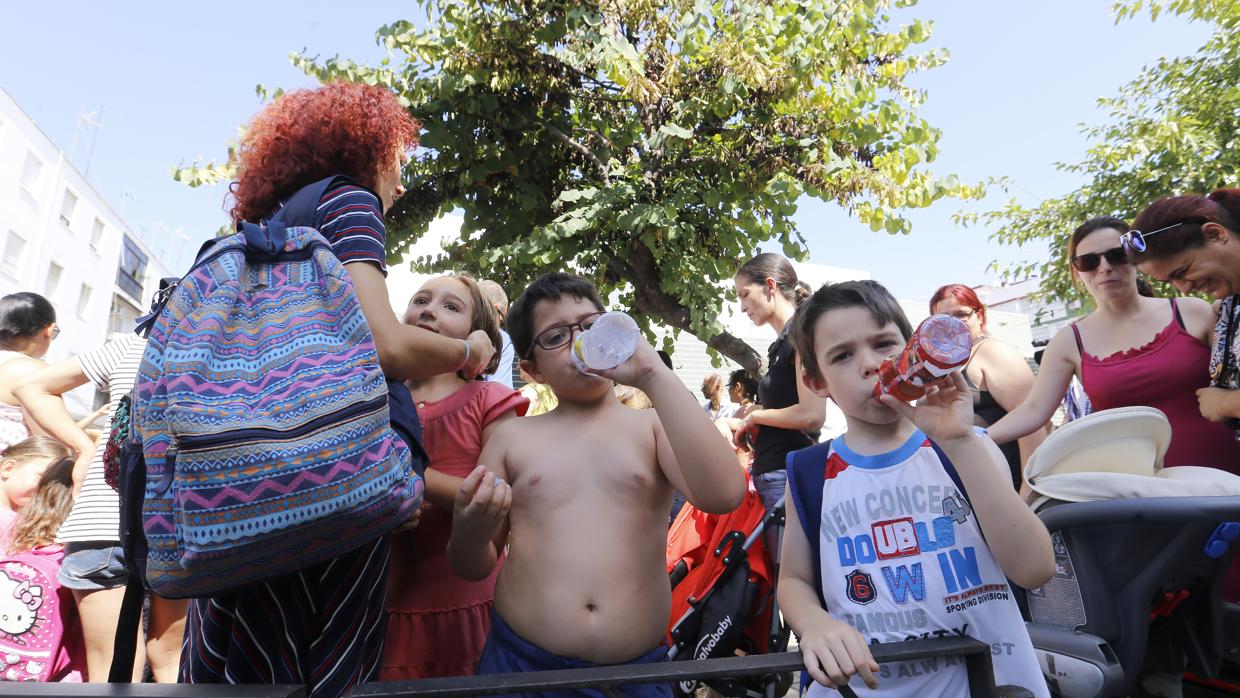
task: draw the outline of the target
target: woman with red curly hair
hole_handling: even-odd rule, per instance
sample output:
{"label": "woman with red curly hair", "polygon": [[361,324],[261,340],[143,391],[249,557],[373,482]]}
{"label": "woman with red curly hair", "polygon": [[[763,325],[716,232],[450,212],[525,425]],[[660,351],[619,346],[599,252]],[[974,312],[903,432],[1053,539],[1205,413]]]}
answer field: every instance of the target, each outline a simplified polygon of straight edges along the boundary
{"label": "woman with red curly hair", "polygon": [[[973,341],[971,356],[962,373],[973,394],[974,419],[978,426],[989,427],[1023,402],[1034,384],[1034,375],[1028,364],[1013,347],[988,336],[986,308],[972,289],[964,284],[950,284],[940,288],[933,294],[929,304],[931,313],[951,315],[962,321],[969,328]],[[1023,464],[1046,436],[1045,430],[1038,430],[1019,439],[999,446],[1010,467],[1014,488],[1023,490]]]}
{"label": "woman with red curly hair", "polygon": [[[349,275],[375,341],[380,366],[390,380],[422,379],[459,371],[472,378],[486,366],[496,349],[483,330],[457,340],[398,321],[391,307],[385,283],[386,233],[382,215],[403,192],[401,175],[407,152],[417,145],[418,125],[387,89],[359,84],[333,83],[314,90],[300,90],[280,96],[255,116],[240,145],[238,180],[232,185],[234,220],[260,221],[271,218],[293,195],[309,187],[319,195],[317,206],[295,215],[306,219],[285,222],[315,227],[329,243]],[[188,612],[180,681],[192,683],[306,684],[312,697],[339,697],[355,684],[376,678],[382,649],[385,581],[389,558],[388,541],[385,537],[332,560],[237,592],[192,600]]]}

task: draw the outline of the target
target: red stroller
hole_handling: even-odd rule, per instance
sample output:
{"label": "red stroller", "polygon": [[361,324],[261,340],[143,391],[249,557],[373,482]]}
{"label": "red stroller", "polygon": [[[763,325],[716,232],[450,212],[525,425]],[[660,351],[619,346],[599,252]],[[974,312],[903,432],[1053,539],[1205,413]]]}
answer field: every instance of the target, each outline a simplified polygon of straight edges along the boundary
{"label": "red stroller", "polygon": [[[708,515],[686,504],[668,531],[667,563],[672,585],[672,610],[669,629],[670,659],[687,660],[787,651],[789,633],[779,616],[774,594],[778,568],[767,552],[763,534],[768,526],[775,526],[782,533],[785,519],[782,501],[767,514],[757,494],[749,490],[738,509],[727,515]],[[753,697],[784,695],[790,683],[791,675],[758,677],[712,679],[704,683],[724,696]],[[689,681],[675,685],[678,696],[691,696],[699,682]]]}

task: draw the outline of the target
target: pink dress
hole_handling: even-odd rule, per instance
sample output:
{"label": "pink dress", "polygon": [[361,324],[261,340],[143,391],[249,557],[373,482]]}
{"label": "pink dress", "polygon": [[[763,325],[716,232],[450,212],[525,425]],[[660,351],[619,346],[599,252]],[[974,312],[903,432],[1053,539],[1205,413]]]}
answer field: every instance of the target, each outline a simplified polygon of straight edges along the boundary
{"label": "pink dress", "polygon": [[[387,626],[379,679],[385,681],[473,674],[490,628],[490,614],[499,565],[487,579],[474,582],[463,580],[452,574],[446,555],[452,512],[431,506],[424,510],[416,530],[393,534],[386,606]],[[430,466],[441,473],[464,478],[477,466],[482,447],[483,428],[512,409],[523,416],[530,402],[518,392],[498,382],[474,381],[440,401],[416,403]]]}
{"label": "pink dress", "polygon": [[1082,360],[1082,382],[1095,411],[1126,406],[1149,406],[1159,409],[1167,416],[1172,428],[1172,439],[1164,461],[1165,466],[1190,465],[1212,467],[1240,474],[1240,445],[1232,431],[1201,416],[1195,390],[1210,385],[1209,367],[1211,348],[1186,331],[1174,299],[1172,298],[1173,320],[1146,345],[1098,358],[1086,352],[1079,329],[1072,325]]}

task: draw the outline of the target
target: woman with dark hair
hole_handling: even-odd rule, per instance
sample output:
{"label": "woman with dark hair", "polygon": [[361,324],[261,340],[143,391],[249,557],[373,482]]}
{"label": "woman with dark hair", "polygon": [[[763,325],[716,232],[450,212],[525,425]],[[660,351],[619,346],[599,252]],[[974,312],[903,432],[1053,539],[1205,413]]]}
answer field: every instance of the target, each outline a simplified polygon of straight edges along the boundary
{"label": "woman with dark hair", "polygon": [[[952,284],[941,287],[933,294],[929,305],[931,314],[947,314],[961,320],[969,329],[973,342],[970,358],[962,372],[973,396],[974,421],[978,426],[989,427],[1021,404],[1028,395],[1034,383],[1034,375],[1028,364],[1015,349],[1003,342],[991,338],[987,333],[987,309],[971,288],[962,284]],[[1045,431],[1040,429],[1019,439],[1000,446],[1010,468],[1014,487],[1019,491],[1024,490],[1022,468],[1029,456],[1045,437]]]}
{"label": "woman with dark hair", "polygon": [[739,369],[730,373],[726,386],[730,400],[738,406],[737,412],[742,415],[747,414],[753,407],[758,397],[758,384],[744,369]]}
{"label": "woman with dark hair", "polygon": [[1199,414],[1213,422],[1222,422],[1240,438],[1240,317],[1240,189],[1219,189],[1208,195],[1189,195],[1164,198],[1150,205],[1137,216],[1132,230],[1123,235],[1122,241],[1140,270],[1159,280],[1173,284],[1182,293],[1205,292],[1219,301],[1209,368],[1210,384],[1196,389]]}
{"label": "woman with dark hair", "polygon": [[754,457],[751,473],[755,487],[768,511],[783,497],[786,483],[786,454],[813,445],[826,417],[826,400],[817,395],[801,382],[801,363],[787,335],[796,307],[810,295],[808,286],[798,280],[795,269],[787,258],[771,252],[758,255],[741,267],[734,278],[735,289],[743,313],[757,326],[770,326],[778,335],[768,350],[767,372],[759,382],[758,390],[761,406],[743,415],[734,433],[734,443],[738,448],[753,449]]}
{"label": "woman with dark hair", "polygon": [[1210,305],[1196,298],[1160,299],[1143,297],[1137,292],[1137,270],[1130,262],[1123,241],[1130,227],[1121,219],[1106,217],[1090,219],[1073,232],[1067,248],[1074,278],[1090,293],[1098,309],[1056,334],[1048,346],[1031,393],[1021,405],[990,427],[989,434],[996,443],[1002,444],[1041,429],[1057,407],[1073,375],[1078,375],[1096,410],[1127,406],[1151,406],[1166,414],[1172,427],[1172,439],[1163,463],[1168,466],[1186,465],[1209,466],[1240,474],[1240,446],[1227,429],[1200,416],[1194,391],[1209,385],[1210,340],[1215,317]]}
{"label": "woman with dark hair", "polygon": [[[382,370],[389,380],[423,379],[460,370],[467,380],[481,373],[496,351],[485,330],[474,331],[463,341],[398,321],[392,309],[386,285],[386,231],[382,216],[403,193],[402,172],[409,151],[417,145],[418,125],[389,90],[360,84],[334,83],[315,89],[286,93],[267,105],[249,124],[239,150],[238,179],[232,186],[234,220],[257,222],[271,218],[294,194],[313,186],[319,203],[303,220],[285,220],[287,224],[313,226],[325,237],[348,274],[372,334]],[[310,696],[339,696],[356,684],[376,678],[383,644],[384,588],[390,554],[386,536],[337,558],[243,590],[190,601],[181,666],[181,681],[195,683],[288,683],[308,685]]]}
{"label": "woman with dark hair", "polygon": [[53,339],[59,334],[54,307],[47,299],[37,293],[19,292],[0,297],[0,450],[25,439],[30,435],[26,417],[13,391],[19,382],[45,365],[41,359],[47,352]]}

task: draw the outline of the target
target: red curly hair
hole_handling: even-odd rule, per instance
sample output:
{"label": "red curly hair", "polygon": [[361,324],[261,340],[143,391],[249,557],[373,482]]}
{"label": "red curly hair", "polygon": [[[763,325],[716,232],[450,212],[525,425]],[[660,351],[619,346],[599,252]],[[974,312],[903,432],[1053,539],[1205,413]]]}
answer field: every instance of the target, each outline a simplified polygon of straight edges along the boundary
{"label": "red curly hair", "polygon": [[312,90],[304,89],[284,94],[262,109],[251,121],[239,147],[238,179],[229,187],[234,201],[230,212],[234,221],[265,219],[271,215],[282,200],[306,185],[335,174],[345,175],[370,188],[375,188],[379,173],[390,166],[398,147],[411,148],[417,145],[420,125],[399,103],[393,93],[381,87],[337,81]]}

